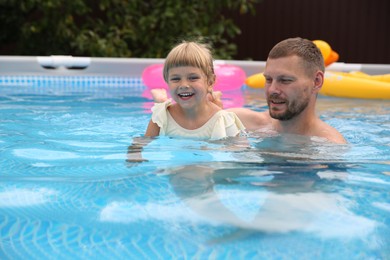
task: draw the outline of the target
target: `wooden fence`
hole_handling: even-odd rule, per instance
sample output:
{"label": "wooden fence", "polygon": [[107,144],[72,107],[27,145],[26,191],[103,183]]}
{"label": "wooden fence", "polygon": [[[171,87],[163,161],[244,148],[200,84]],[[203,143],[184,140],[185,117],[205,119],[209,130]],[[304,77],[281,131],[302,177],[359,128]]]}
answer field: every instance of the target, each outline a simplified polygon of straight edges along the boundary
{"label": "wooden fence", "polygon": [[255,16],[249,14],[241,15],[229,14],[241,28],[242,32],[234,41],[238,46],[238,53],[234,59],[243,60],[249,59],[256,60],[266,60],[268,52],[274,44],[286,38],[299,36],[313,40],[320,39],[328,42],[335,51],[339,53],[339,62],[359,63],[390,64],[390,0],[262,0],[257,6]]}

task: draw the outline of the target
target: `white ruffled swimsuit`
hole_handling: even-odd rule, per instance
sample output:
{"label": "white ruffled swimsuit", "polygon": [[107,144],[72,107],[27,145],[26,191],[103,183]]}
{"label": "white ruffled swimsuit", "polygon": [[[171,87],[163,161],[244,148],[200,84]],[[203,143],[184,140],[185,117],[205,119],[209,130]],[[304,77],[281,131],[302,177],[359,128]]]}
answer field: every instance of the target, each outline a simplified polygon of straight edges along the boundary
{"label": "white ruffled swimsuit", "polygon": [[155,103],[152,109],[152,121],[160,127],[160,135],[182,137],[186,137],[204,139],[211,139],[215,140],[227,137],[233,137],[245,132],[245,127],[235,113],[222,110],[219,111],[215,114],[202,126],[196,129],[191,130],[181,127],[173,118],[168,111],[168,107],[173,104],[171,100],[168,100],[162,103]]}

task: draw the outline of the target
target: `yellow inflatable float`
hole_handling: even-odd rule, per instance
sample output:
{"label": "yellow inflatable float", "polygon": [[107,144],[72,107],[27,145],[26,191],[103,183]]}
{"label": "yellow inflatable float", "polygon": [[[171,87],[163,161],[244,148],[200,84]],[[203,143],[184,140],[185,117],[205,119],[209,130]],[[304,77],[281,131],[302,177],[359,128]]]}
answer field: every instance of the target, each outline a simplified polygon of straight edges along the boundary
{"label": "yellow inflatable float", "polygon": [[[326,71],[323,87],[321,89],[319,93],[328,96],[351,98],[374,99],[390,99],[390,74],[378,75],[369,75],[362,72],[338,72]],[[327,66],[338,60],[338,54],[332,50],[326,42],[319,40],[315,40],[314,42],[321,51],[324,58],[325,65]],[[263,88],[265,85],[265,80],[262,73],[258,73],[247,78],[245,82],[249,87],[256,88]]]}

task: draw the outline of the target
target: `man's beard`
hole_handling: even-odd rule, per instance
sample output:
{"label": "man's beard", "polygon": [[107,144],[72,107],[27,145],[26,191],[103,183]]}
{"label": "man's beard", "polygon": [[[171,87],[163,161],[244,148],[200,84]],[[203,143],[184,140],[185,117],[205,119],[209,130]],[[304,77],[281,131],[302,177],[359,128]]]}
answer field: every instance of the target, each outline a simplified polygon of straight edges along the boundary
{"label": "man's beard", "polygon": [[[305,99],[298,101],[297,100],[290,103],[288,102],[286,103],[287,107],[287,110],[283,113],[275,113],[270,109],[269,108],[269,113],[272,118],[277,119],[282,121],[286,121],[291,119],[297,116],[304,110],[305,110],[309,103],[309,98],[305,98]],[[271,101],[267,100],[268,105],[270,108],[270,102]]]}

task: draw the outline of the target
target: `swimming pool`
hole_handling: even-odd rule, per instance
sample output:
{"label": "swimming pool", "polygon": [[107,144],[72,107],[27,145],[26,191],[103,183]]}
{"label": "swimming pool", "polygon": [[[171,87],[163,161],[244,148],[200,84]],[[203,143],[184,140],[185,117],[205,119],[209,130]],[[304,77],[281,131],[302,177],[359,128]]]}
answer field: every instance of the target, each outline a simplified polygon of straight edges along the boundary
{"label": "swimming pool", "polygon": [[[388,259],[390,252],[390,109],[389,101],[372,101],[319,97],[318,112],[324,120],[341,131],[350,144],[343,146],[327,144],[315,139],[288,135],[270,137],[260,133],[247,139],[239,138],[216,142],[161,137],[151,141],[142,151],[145,161],[140,163],[127,163],[128,149],[134,138],[142,135],[150,117],[149,110],[152,104],[140,79],[132,77],[111,77],[94,75],[89,78],[73,76],[0,76],[0,152],[0,259],[71,258],[180,259],[184,258],[241,259]],[[227,94],[229,104],[242,103],[246,106],[261,111],[266,109],[262,91],[244,88],[238,92]]]}

